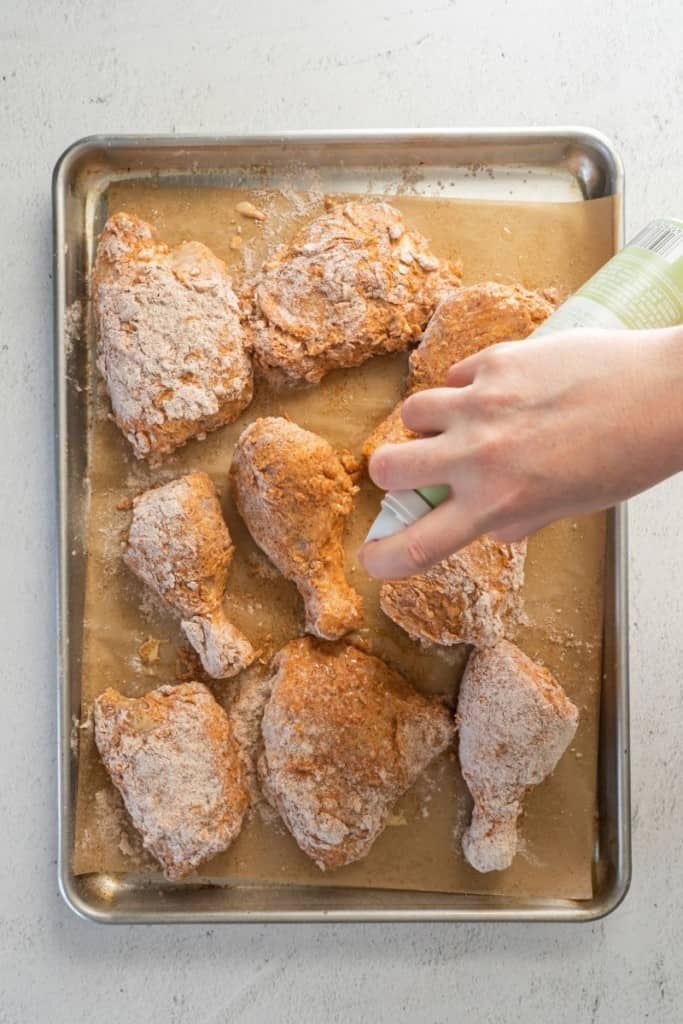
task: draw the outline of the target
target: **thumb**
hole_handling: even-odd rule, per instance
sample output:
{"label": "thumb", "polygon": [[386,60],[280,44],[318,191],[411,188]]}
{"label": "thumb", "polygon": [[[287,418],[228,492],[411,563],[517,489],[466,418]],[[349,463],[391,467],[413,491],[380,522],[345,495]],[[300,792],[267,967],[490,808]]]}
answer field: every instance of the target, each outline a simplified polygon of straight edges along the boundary
{"label": "thumb", "polygon": [[359,552],[359,560],[370,576],[382,579],[392,579],[412,576],[424,571],[474,540],[484,532],[482,525],[467,514],[461,503],[454,498],[450,498],[417,522],[395,535],[365,544]]}

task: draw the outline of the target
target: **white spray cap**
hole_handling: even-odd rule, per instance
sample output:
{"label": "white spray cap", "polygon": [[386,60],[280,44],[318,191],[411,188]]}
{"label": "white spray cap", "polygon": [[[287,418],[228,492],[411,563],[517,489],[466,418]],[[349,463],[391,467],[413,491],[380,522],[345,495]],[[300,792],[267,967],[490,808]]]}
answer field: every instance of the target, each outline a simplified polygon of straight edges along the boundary
{"label": "white spray cap", "polygon": [[394,535],[426,515],[433,508],[416,490],[405,490],[387,493],[381,501],[381,511],[373,523],[366,537],[366,542],[378,540]]}

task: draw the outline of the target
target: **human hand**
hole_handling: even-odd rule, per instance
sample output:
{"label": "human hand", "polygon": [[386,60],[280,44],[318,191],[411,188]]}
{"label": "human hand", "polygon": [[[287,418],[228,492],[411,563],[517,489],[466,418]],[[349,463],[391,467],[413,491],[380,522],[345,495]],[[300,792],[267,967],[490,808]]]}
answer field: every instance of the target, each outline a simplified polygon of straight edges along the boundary
{"label": "human hand", "polygon": [[683,468],[683,327],[645,331],[577,330],[493,346],[451,367],[444,386],[408,396],[401,409],[405,426],[424,437],[418,440],[380,446],[369,461],[369,475],[382,490],[399,490],[438,484],[450,485],[452,496],[412,526],[391,537],[365,544],[359,556],[368,573],[378,578],[399,578],[421,572],[486,532],[502,542],[520,539],[557,518],[604,509],[635,494]]}

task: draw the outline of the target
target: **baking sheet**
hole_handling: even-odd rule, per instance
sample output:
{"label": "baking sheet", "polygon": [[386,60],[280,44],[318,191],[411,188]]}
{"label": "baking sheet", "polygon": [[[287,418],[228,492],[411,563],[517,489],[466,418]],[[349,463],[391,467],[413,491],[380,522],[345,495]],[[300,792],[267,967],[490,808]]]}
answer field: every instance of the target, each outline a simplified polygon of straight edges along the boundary
{"label": "baking sheet", "polygon": [[[255,815],[233,847],[204,868],[203,878],[457,892],[492,892],[554,898],[588,898],[592,894],[591,869],[596,799],[598,706],[601,663],[604,519],[600,516],[552,526],[531,540],[527,568],[526,600],[529,623],[516,638],[527,652],[550,666],[583,712],[576,740],[551,779],[529,796],[522,829],[523,849],[510,871],[481,877],[466,866],[458,842],[469,815],[469,800],[453,754],[443,757],[397,807],[391,824],[364,862],[322,876],[281,829]],[[109,684],[134,695],[175,677],[176,646],[183,644],[176,622],[143,589],[120,562],[120,544],[129,516],[116,505],[151,484],[200,467],[210,472],[222,494],[226,517],[237,546],[227,604],[236,621],[262,650],[264,659],[301,629],[301,607],[295,588],[268,570],[232,508],[226,486],[232,444],[245,425],[258,414],[283,414],[358,453],[367,434],[397,400],[407,357],[376,359],[364,367],[330,375],[317,390],[275,397],[262,390],[238,423],[189,446],[158,470],[134,461],[123,438],[106,418],[107,406],[95,379],[91,383],[90,489],[89,552],[83,664],[83,720],[93,697]],[[441,255],[458,254],[465,260],[465,281],[492,279],[571,291],[614,251],[614,199],[564,204],[490,203],[392,196],[411,224],[424,232]],[[117,184],[110,189],[108,209],[134,212],[155,224],[160,237],[172,244],[189,237],[204,241],[232,266],[236,281],[261,260],[266,248],[322,208],[322,196],[260,195],[219,189]],[[143,871],[152,865],[142,856],[96,756],[88,729],[83,729],[81,743],[74,873]],[[354,564],[353,554],[376,512],[379,494],[365,482],[346,538],[351,578],[366,598],[368,632],[363,639],[422,689],[455,694],[465,657],[462,650],[422,652],[377,610],[377,586]],[[264,228],[235,216],[234,205],[247,197],[270,213]],[[139,660],[139,647],[149,635],[163,640],[160,662],[146,668]],[[245,242],[242,256],[228,246],[239,225]],[[219,700],[227,697],[230,682],[213,686]]]}

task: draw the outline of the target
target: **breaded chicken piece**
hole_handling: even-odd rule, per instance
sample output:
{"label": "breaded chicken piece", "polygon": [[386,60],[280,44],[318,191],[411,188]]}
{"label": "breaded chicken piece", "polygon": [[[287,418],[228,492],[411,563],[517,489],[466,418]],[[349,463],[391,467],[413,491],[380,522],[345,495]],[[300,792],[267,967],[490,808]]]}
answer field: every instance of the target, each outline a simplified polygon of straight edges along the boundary
{"label": "breaded chicken piece", "polygon": [[380,605],[385,614],[415,639],[442,645],[466,643],[481,647],[491,646],[501,640],[517,622],[521,614],[527,540],[506,545],[484,536],[422,573],[411,577],[383,582],[380,593]]}
{"label": "breaded chicken piece", "polygon": [[531,787],[539,785],[554,769],[575,735],[578,722],[578,710],[549,672],[534,662],[512,643],[501,641],[496,646],[471,653],[461,685],[457,712],[460,762],[463,776],[474,800],[472,820],[461,842],[466,859],[479,872],[504,870],[513,862],[518,846],[517,824],[525,794]]}
{"label": "breaded chicken piece", "polygon": [[420,344],[411,354],[408,383],[409,390],[413,392],[443,384],[450,366],[492,345],[503,341],[524,339],[543,323],[555,308],[540,294],[517,285],[508,285],[486,282],[465,287],[450,295],[439,304]]}
{"label": "breaded chicken piece", "polygon": [[362,454],[368,462],[375,450],[384,444],[396,444],[417,439],[421,436],[406,427],[402,418],[402,402],[399,402],[368,436],[363,445]]}
{"label": "breaded chicken piece", "polygon": [[246,336],[240,321],[240,310],[224,263],[200,242],[185,242],[173,249],[155,240],[152,226],[129,214],[117,213],[108,220],[100,237],[93,274],[93,301],[99,336],[97,364],[107,386],[115,420],[138,456],[157,461],[191,439],[235,420],[252,399],[253,381]]}
{"label": "breaded chicken piece", "polygon": [[437,699],[422,696],[385,663],[345,643],[330,645],[304,638],[290,642],[275,656],[271,695],[262,719],[263,750],[257,766],[265,797],[280,815],[302,850],[323,870],[334,869],[363,858],[385,826],[393,805],[452,739],[453,728],[449,713]]}
{"label": "breaded chicken piece", "polygon": [[165,685],[139,698],[127,698],[110,687],[95,700],[93,710],[96,746],[113,783],[119,791],[135,828],[140,832],[144,846],[158,860],[168,880],[180,880],[205,861],[227,848],[239,833],[248,802],[243,769],[226,714],[203,684],[189,683],[176,686]]}
{"label": "breaded chicken piece", "polygon": [[173,609],[182,616],[181,627],[199,656],[206,672],[217,679],[233,676],[250,664],[255,655],[247,638],[227,619],[222,604],[227,584],[228,569],[234,554],[234,548],[213,483],[205,472],[195,472],[144,492],[134,499],[132,520],[123,557],[127,565]]}
{"label": "breaded chicken piece", "polygon": [[301,230],[291,242],[281,247],[265,264],[253,290],[253,342],[256,368],[276,387],[315,384],[331,369],[355,366],[376,355],[400,351],[419,338],[440,298],[461,283],[460,264],[437,259],[429,250],[427,241],[418,233],[407,229],[399,212],[385,202],[352,201],[323,214]]}
{"label": "breaded chicken piece", "polygon": [[[520,287],[487,282],[464,287],[450,294],[440,302],[425,331],[422,341],[410,355],[406,394],[412,394],[418,391],[443,385],[450,366],[493,344],[526,338],[554,311],[554,307],[540,294]],[[368,460],[378,446],[388,442],[395,443],[417,437],[403,425],[399,404],[365,441],[363,453]]]}
{"label": "breaded chicken piece", "polygon": [[254,540],[284,575],[295,583],[304,601],[306,631],[327,639],[337,639],[362,623],[362,599],[346,580],[342,539],[345,522],[351,511],[353,495],[358,491],[355,480],[358,469],[357,461],[347,453],[336,454],[326,440],[282,418],[269,417],[256,420],[241,434],[234,451],[231,469],[231,484],[235,503]]}

